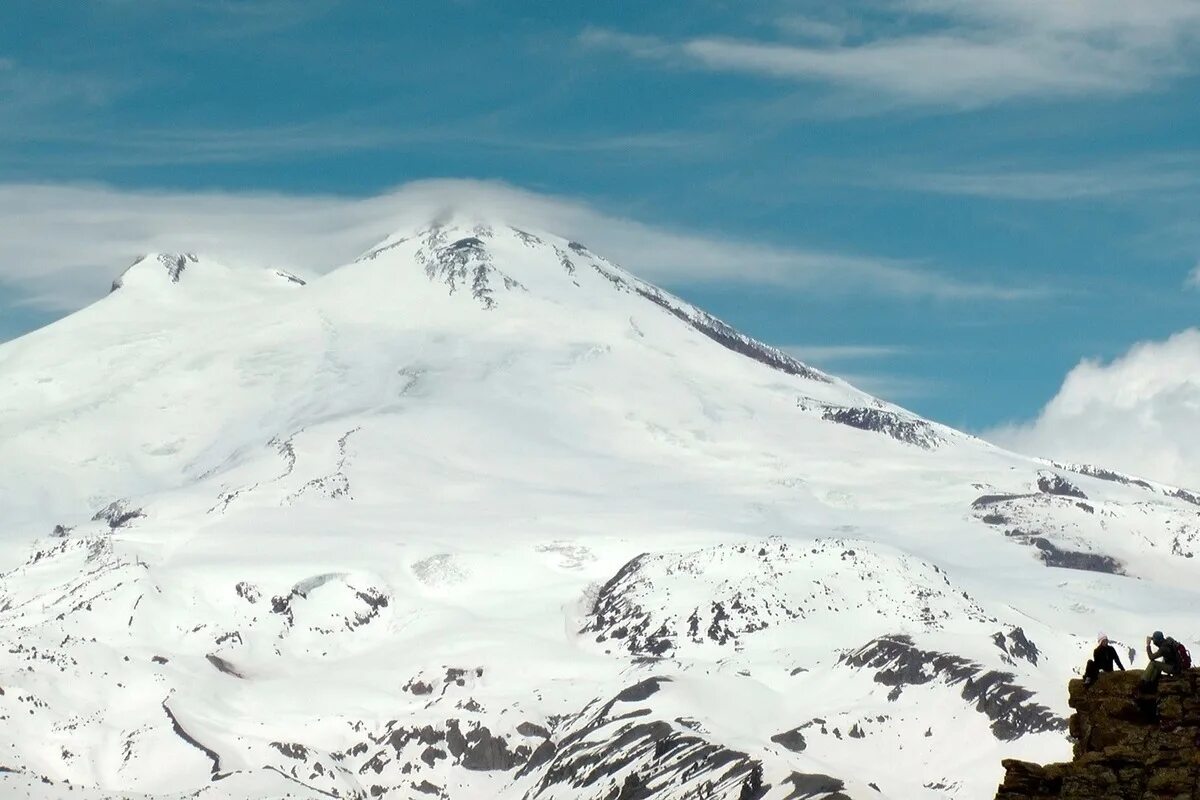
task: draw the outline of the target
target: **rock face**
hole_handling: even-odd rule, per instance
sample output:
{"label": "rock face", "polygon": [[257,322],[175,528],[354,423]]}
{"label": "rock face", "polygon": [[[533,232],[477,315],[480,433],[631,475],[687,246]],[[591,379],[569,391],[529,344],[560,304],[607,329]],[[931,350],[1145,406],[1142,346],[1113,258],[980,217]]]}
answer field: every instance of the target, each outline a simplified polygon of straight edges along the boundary
{"label": "rock face", "polygon": [[1121,800],[1126,798],[1192,800],[1200,797],[1200,672],[1193,670],[1178,678],[1164,678],[1156,695],[1141,696],[1136,693],[1140,670],[1103,674],[1094,686],[1086,689],[1081,680],[1070,681],[1070,706],[1077,711],[1070,719],[1070,731],[1074,739],[1074,762],[1042,766],[1015,760],[1005,760],[1006,775],[995,800],[1044,800],[1055,797],[1065,800]]}

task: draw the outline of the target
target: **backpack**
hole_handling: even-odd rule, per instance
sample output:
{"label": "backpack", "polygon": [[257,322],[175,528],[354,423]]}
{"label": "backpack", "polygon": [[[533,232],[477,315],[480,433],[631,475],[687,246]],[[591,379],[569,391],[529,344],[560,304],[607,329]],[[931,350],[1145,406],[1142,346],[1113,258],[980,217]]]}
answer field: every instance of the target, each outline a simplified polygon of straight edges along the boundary
{"label": "backpack", "polygon": [[1182,643],[1176,642],[1175,645],[1178,663],[1181,671],[1190,669],[1192,666],[1192,660],[1189,651]]}

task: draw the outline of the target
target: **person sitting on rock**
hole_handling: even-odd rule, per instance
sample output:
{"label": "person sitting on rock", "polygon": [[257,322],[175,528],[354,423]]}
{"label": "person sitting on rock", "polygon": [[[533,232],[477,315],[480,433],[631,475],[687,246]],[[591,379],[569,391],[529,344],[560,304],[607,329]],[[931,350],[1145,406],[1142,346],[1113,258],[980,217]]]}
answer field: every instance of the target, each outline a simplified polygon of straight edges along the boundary
{"label": "person sitting on rock", "polygon": [[[1156,631],[1146,639],[1146,646],[1149,663],[1145,669],[1139,686],[1143,692],[1149,692],[1156,689],[1161,674],[1176,675],[1181,671],[1178,646],[1174,639],[1166,636],[1160,631]],[[1158,650],[1152,650],[1151,644]]]}
{"label": "person sitting on rock", "polygon": [[1125,669],[1116,651],[1109,642],[1108,638],[1103,632],[1100,636],[1092,657],[1087,663],[1084,675],[1084,685],[1089,686],[1095,682],[1101,672],[1110,672],[1114,671],[1114,665],[1122,671]]}

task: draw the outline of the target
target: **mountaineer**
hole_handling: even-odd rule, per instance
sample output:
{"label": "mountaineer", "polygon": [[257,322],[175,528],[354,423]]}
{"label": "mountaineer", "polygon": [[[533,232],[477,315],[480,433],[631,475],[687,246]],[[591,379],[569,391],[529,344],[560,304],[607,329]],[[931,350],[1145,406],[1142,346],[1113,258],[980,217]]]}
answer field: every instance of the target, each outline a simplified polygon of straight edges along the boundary
{"label": "mountaineer", "polygon": [[[1154,691],[1162,674],[1177,675],[1191,667],[1191,658],[1186,648],[1172,638],[1166,636],[1160,631],[1155,631],[1146,641],[1147,655],[1150,661],[1144,671],[1139,687],[1143,693]],[[1151,650],[1152,644],[1159,649]]]}
{"label": "mountaineer", "polygon": [[1125,669],[1116,651],[1109,642],[1108,638],[1105,634],[1101,633],[1091,659],[1087,663],[1084,675],[1084,685],[1089,686],[1095,682],[1101,672],[1110,672],[1114,670],[1114,665],[1122,671]]}

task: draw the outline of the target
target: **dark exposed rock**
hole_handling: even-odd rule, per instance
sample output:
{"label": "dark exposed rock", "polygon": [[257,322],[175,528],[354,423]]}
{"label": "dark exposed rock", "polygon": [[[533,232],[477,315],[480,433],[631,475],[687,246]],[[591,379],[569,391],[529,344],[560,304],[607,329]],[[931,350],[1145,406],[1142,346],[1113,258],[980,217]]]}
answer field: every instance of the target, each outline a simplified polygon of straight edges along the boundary
{"label": "dark exposed rock", "polygon": [[543,243],[541,239],[535,235],[514,227],[510,228],[519,239],[527,246],[534,247]]}
{"label": "dark exposed rock", "polygon": [[215,777],[220,771],[220,757],[216,752],[201,743],[188,733],[182,726],[172,710],[164,699],[161,706],[168,718],[175,733],[188,744],[204,753],[211,762],[211,772]]}
{"label": "dark exposed rock", "polygon": [[609,268],[605,260],[595,256],[583,246],[573,242],[567,246],[577,254],[590,259],[594,270],[619,291],[632,292],[653,303],[691,327],[698,332],[729,350],[749,358],[781,372],[824,383],[830,383],[829,377],[779,350],[746,336],[721,320],[653,286]]}
{"label": "dark exposed rock", "polygon": [[1068,464],[1053,463],[1053,467],[1104,480],[1139,487],[1146,490],[1184,501],[1193,505],[1200,505],[1200,495],[1182,488],[1171,488],[1154,485],[1147,481],[1114,471],[1090,465]]}
{"label": "dark exposed rock", "polygon": [[989,494],[978,497],[972,504],[972,508],[979,509],[1002,502],[1034,496],[1029,494]]}
{"label": "dark exposed rock", "polygon": [[534,750],[524,768],[529,771],[535,770],[553,758],[557,748],[553,741],[546,739],[539,744]]}
{"label": "dark exposed rock", "polygon": [[646,800],[651,797],[651,793],[642,781],[637,772],[632,772],[627,774],[621,788],[617,794],[615,800]]}
{"label": "dark exposed rock", "polygon": [[[393,720],[382,735],[370,737],[370,742],[383,748],[376,751],[366,742],[342,755],[361,757],[370,754],[359,771],[364,773],[370,771],[380,774],[393,759],[404,764],[400,772],[407,775],[418,761],[432,768],[445,759],[460,768],[477,771],[510,771],[523,766],[529,768],[535,757],[542,763],[552,756],[555,746],[547,738],[537,750],[523,743],[512,748],[506,736],[493,734],[488,728],[472,721],[462,722],[457,719],[448,719],[443,726],[427,725],[416,727],[403,727]],[[416,745],[417,751],[406,754],[408,745]]]}
{"label": "dark exposed rock", "polygon": [[[189,264],[199,263],[198,257],[192,253],[181,253],[177,254],[167,253],[160,253],[157,257],[158,261],[166,271],[172,283],[179,283],[182,274]],[[123,286],[124,277],[123,273],[112,281],[110,292],[115,292]],[[140,256],[133,263],[130,268],[131,269],[144,261],[148,257]]]}
{"label": "dark exposed rock", "polygon": [[278,595],[272,597],[272,613],[283,615],[287,617],[290,624],[293,618],[293,613],[291,607],[291,601],[292,595]]}
{"label": "dark exposed rock", "polygon": [[[620,596],[623,585],[628,581],[634,579],[648,554],[642,554],[627,562],[598,592],[592,610],[592,620],[582,631],[600,633],[598,640],[603,639],[605,630],[610,630],[609,635],[613,638],[626,640],[626,646],[634,653],[649,653],[659,656],[674,646],[665,627],[661,627],[655,631],[649,630],[650,616],[638,607],[632,607]],[[635,620],[632,628],[627,624],[618,624],[632,616]]]}
{"label": "dark exposed rock", "polygon": [[[1100,553],[1064,549],[1049,537],[1056,535],[1078,541],[1080,530],[1076,523],[1064,523],[1053,515],[1051,509],[1065,507],[1063,502],[1083,495],[1068,482],[1056,483],[1043,475],[1038,484],[1044,490],[1036,494],[991,494],[978,497],[971,505],[976,517],[986,524],[1006,526],[1003,535],[1017,542],[1035,548],[1037,556],[1046,566],[1123,575],[1125,571],[1122,563],[1113,557]],[[1094,514],[1096,509],[1076,499],[1071,505],[1082,508],[1087,513]],[[1059,477],[1051,474],[1050,479]]]}
{"label": "dark exposed rock", "polygon": [[261,596],[261,591],[254,585],[244,581],[235,584],[235,591],[237,595],[252,604],[257,603]]}
{"label": "dark exposed rock", "polygon": [[806,748],[807,744],[805,739],[801,732],[801,728],[796,728],[789,731],[777,734],[771,737],[771,741],[779,744],[793,752],[803,752]]}
{"label": "dark exposed rock", "polygon": [[786,796],[786,800],[836,800],[846,797],[840,793],[845,786],[843,781],[827,775],[815,773],[803,773],[793,772],[784,782],[792,785],[792,791]]}
{"label": "dark exposed rock", "polygon": [[[1108,555],[1062,550],[1045,538],[1038,536],[1027,536],[1027,541],[1038,549],[1041,560],[1048,566],[1121,575],[1125,574],[1122,564]],[[1005,533],[1018,539],[1023,534],[1019,530]]]}
{"label": "dark exposed rock", "polygon": [[1087,494],[1061,476],[1054,473],[1044,473],[1038,476],[1037,485],[1040,492],[1053,495],[1074,497],[1081,499],[1087,499]]}
{"label": "dark exposed rock", "polygon": [[1072,680],[1069,685],[1070,705],[1075,711],[1070,720],[1070,731],[1075,743],[1073,762],[1041,766],[1015,760],[1004,760],[1006,775],[996,795],[997,800],[1098,800],[1134,798],[1145,800],[1196,800],[1199,796],[1197,765],[1200,761],[1200,674],[1193,670],[1178,678],[1164,678],[1156,693],[1142,696],[1136,689],[1140,674],[1133,671],[1102,674],[1095,684],[1086,688],[1081,680]]}
{"label": "dark exposed rock", "polygon": [[1117,472],[1092,465],[1080,464],[1063,464],[1055,462],[1053,466],[1058,469],[1062,469],[1095,478],[1125,485],[1133,485],[1153,491],[1154,487],[1149,482]]}
{"label": "dark exposed rock", "polygon": [[835,422],[862,430],[884,434],[903,443],[929,449],[934,449],[943,442],[931,424],[923,420],[880,409],[863,407],[830,407],[825,409],[822,415],[825,420]]}
{"label": "dark exposed rock", "polygon": [[727,349],[784,373],[826,383],[830,380],[827,376],[781,351],[750,338],[716,317],[686,304],[652,286],[638,282],[632,287],[636,293],[666,310],[699,332]]}
{"label": "dark exposed rock", "polygon": [[533,738],[549,738],[550,734],[546,728],[536,724],[528,722],[522,722],[517,727],[517,731],[520,735]]}
{"label": "dark exposed rock", "polygon": [[1181,488],[1178,488],[1168,493],[1171,496],[1194,505],[1200,505],[1200,495],[1193,493]]}
{"label": "dark exposed rock", "polygon": [[214,654],[207,654],[206,659],[221,672],[232,676],[241,679],[245,677],[228,661]]}
{"label": "dark exposed rock", "polygon": [[292,283],[302,286],[307,285],[306,281],[291,273],[278,269],[274,271],[276,275]]}
{"label": "dark exposed rock", "polygon": [[576,272],[576,265],[569,255],[560,248],[555,245],[554,249],[564,270],[569,275],[575,276]]}
{"label": "dark exposed rock", "polygon": [[347,627],[351,629],[367,624],[377,617],[381,610],[389,606],[389,598],[384,591],[374,587],[368,587],[367,589],[355,591],[355,596],[367,606],[367,610],[363,612],[355,612],[352,618],[346,618]]}
{"label": "dark exposed rock", "polygon": [[270,742],[269,745],[288,758],[296,760],[307,760],[308,756],[308,749],[299,743],[292,743]]}
{"label": "dark exposed rock", "polygon": [[907,635],[898,635],[874,640],[862,648],[841,658],[839,662],[851,667],[875,669],[874,681],[894,688],[888,699],[897,699],[904,686],[925,684],[937,680],[951,686],[961,686],[960,696],[992,721],[991,730],[996,738],[1003,741],[1014,740],[1027,733],[1063,730],[1067,723],[1045,706],[1031,701],[1032,692],[1014,683],[1014,674],[990,670],[977,663],[957,655],[920,650]]}
{"label": "dark exposed rock", "polygon": [[1021,627],[1013,627],[1007,635],[1000,630],[993,635],[993,640],[1000,649],[1014,658],[1021,658],[1036,666],[1038,662],[1040,652],[1035,644],[1027,638]]}
{"label": "dark exposed rock", "polygon": [[661,683],[670,681],[670,678],[658,677],[651,677],[621,691],[615,698],[621,702],[637,702],[642,701],[648,698],[659,690]]}
{"label": "dark exposed rock", "polygon": [[446,751],[429,745],[422,753],[420,758],[426,765],[431,767],[435,766],[437,760],[447,758]]}
{"label": "dark exposed rock", "polygon": [[739,794],[739,800],[757,800],[765,793],[769,786],[764,785],[763,776],[763,769],[760,763],[753,764],[749,773],[743,778]]}
{"label": "dark exposed rock", "polygon": [[643,680],[609,700],[597,710],[586,710],[555,727],[564,734],[550,758],[531,757],[529,764],[518,773],[518,778],[530,774],[535,758],[541,765],[536,783],[525,796],[529,800],[545,797],[616,797],[617,791],[607,795],[596,791],[606,783],[638,792],[632,796],[648,798],[681,797],[734,798],[759,764],[746,754],[730,750],[664,720],[654,719],[651,709],[637,707],[649,683]]}
{"label": "dark exposed rock", "polygon": [[[881,615],[901,606],[901,616],[928,629],[941,628],[952,615],[964,613],[976,619],[988,618],[970,596],[952,588],[948,577],[937,566],[905,559],[903,567],[913,578],[895,591],[901,595],[883,600],[883,593],[871,590],[888,559],[863,543],[835,538],[817,540],[807,547],[770,536],[763,541],[727,543],[691,551],[643,554],[626,563],[596,594],[583,633],[595,633],[595,641],[625,650],[634,657],[664,657],[690,645],[742,649],[746,638],[799,619],[852,609],[860,613],[873,606]],[[785,575],[818,569],[823,576],[804,583],[781,580]],[[858,580],[864,587],[863,595],[848,597],[848,586]],[[664,590],[668,580],[673,587],[685,582],[695,587]],[[723,579],[714,583],[708,575],[718,568]],[[829,575],[829,562],[836,563],[837,576]]]}
{"label": "dark exposed rock", "polygon": [[191,253],[173,254],[164,254],[158,256],[159,261],[166,269],[173,283],[179,282],[181,275],[189,263],[198,263],[198,259],[196,255]]}
{"label": "dark exposed rock", "polygon": [[60,524],[56,524],[51,534],[52,537],[57,538],[65,538],[73,528]]}
{"label": "dark exposed rock", "polygon": [[492,735],[488,728],[484,726],[471,729],[464,735],[460,733],[457,720],[450,720],[447,729],[447,743],[452,754],[461,758],[461,764],[465,769],[481,771],[511,770],[527,761],[532,750],[525,745],[518,746],[515,751],[509,749],[507,739]]}
{"label": "dark exposed rock", "polygon": [[423,245],[416,253],[416,258],[424,265],[426,274],[432,280],[439,280],[448,285],[451,295],[463,287],[468,287],[472,296],[486,309],[493,309],[497,303],[495,296],[496,284],[502,284],[505,290],[525,289],[520,283],[497,268],[487,247],[478,235],[458,239],[448,243],[444,228],[437,224],[424,233]]}
{"label": "dark exposed rock", "polygon": [[115,529],[126,526],[132,520],[146,516],[142,509],[129,506],[125,500],[116,500],[99,511],[92,517],[93,521],[106,521],[110,529]]}

